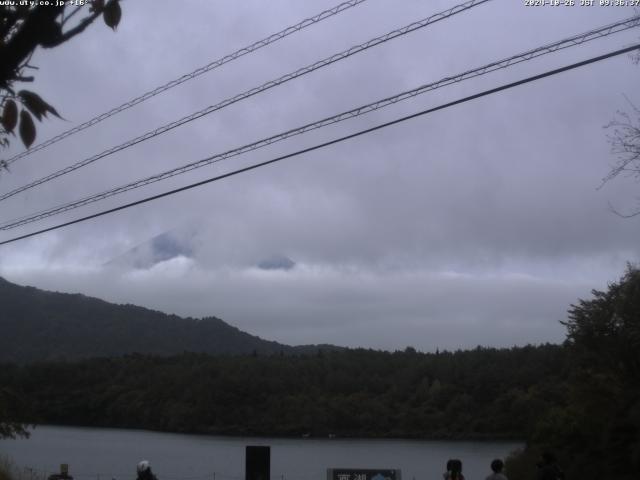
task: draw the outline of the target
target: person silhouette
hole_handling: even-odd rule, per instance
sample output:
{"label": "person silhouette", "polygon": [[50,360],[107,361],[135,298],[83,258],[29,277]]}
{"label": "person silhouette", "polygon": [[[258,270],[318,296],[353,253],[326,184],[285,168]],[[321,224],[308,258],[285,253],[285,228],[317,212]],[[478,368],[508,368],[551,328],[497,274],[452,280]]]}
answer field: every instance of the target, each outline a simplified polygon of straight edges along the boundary
{"label": "person silhouette", "polygon": [[490,467],[493,473],[486,478],[486,480],[508,480],[506,476],[502,473],[504,466],[503,460],[498,459],[494,459],[491,463]]}
{"label": "person silhouette", "polygon": [[457,459],[451,459],[447,461],[446,467],[447,471],[443,475],[444,480],[464,480],[464,476],[462,473],[462,464],[461,460]]}
{"label": "person silhouette", "polygon": [[152,473],[150,462],[146,460],[143,460],[138,463],[137,468],[137,480],[157,480],[157,477]]}

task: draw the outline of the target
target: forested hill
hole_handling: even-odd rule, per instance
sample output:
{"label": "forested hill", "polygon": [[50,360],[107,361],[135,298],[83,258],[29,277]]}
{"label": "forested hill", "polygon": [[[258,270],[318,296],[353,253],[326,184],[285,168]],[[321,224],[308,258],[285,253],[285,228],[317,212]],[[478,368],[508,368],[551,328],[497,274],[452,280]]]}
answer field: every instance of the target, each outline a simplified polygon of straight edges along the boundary
{"label": "forested hill", "polygon": [[152,354],[164,356],[178,354],[186,351],[212,354],[283,353],[289,354],[294,353],[315,352],[317,348],[313,346],[293,347],[262,339],[244,332],[214,317],[200,319],[184,318],[132,305],[117,305],[79,294],[68,294],[46,291],[35,288],[17,285],[0,278],[0,362],[28,362],[66,359],[71,360],[93,357],[109,357],[135,353]]}

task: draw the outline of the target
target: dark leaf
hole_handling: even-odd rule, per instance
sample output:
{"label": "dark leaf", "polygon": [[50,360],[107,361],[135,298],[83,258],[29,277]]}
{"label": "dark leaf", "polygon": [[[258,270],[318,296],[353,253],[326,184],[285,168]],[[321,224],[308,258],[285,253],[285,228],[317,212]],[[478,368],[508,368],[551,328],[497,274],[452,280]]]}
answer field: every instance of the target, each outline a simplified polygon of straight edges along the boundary
{"label": "dark leaf", "polygon": [[5,104],[1,121],[2,125],[7,132],[11,132],[15,127],[17,123],[18,115],[17,104],[12,100],[10,99],[5,102]]}
{"label": "dark leaf", "polygon": [[25,146],[28,148],[32,145],[36,137],[36,130],[35,125],[31,116],[25,109],[20,112],[20,123],[19,130],[20,136]]}
{"label": "dark leaf", "polygon": [[121,8],[119,4],[119,0],[109,0],[109,1],[104,8],[103,14],[103,18],[106,25],[115,30],[119,23],[121,19]]}
{"label": "dark leaf", "polygon": [[59,23],[55,22],[47,22],[39,27],[39,44],[45,48],[51,48],[56,46],[60,44],[62,37],[62,27]]}
{"label": "dark leaf", "polygon": [[25,90],[21,90],[18,95],[27,109],[37,117],[39,121],[49,112],[59,118],[63,118],[58,113],[55,108],[50,105],[40,97],[40,96],[33,92]]}

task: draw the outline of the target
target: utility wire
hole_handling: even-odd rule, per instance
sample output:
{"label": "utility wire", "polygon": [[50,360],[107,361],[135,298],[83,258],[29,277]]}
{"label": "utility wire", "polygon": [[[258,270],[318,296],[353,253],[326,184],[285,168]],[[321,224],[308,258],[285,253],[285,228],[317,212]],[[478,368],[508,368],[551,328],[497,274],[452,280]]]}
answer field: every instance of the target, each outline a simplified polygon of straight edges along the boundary
{"label": "utility wire", "polygon": [[0,230],[8,230],[77,208],[141,187],[243,154],[304,133],[381,109],[424,93],[517,64],[563,49],[629,29],[640,25],[640,15],[592,30],[549,44],[508,57],[468,71],[417,87],[411,90],[316,121],[219,154],[215,155],[105,191],[65,204],[8,221],[0,224]]}
{"label": "utility wire", "polygon": [[257,94],[324,67],[394,39],[485,3],[492,0],[471,0],[436,14],[360,44],[307,66],[234,96],[223,101],[139,136],[124,143],[106,150],[23,186],[17,188],[7,193],[0,195],[0,201],[4,200],[24,191],[64,175],[95,162],[100,159],[157,136],[197,119]]}
{"label": "utility wire", "polygon": [[554,75],[571,70],[640,49],[640,43],[635,45],[549,71],[491,89],[428,109],[387,122],[307,148],[233,171],[162,193],[83,217],[0,242],[3,245],[75,224],[122,210],[188,190],[229,177],[265,166],[354,138],[437,111],[441,110],[518,86],[532,82]]}
{"label": "utility wire", "polygon": [[8,165],[35,152],[39,151],[87,128],[91,127],[115,115],[166,91],[223,65],[278,41],[290,35],[363,3],[368,0],[349,0],[291,26],[229,54],[178,78],[170,81],[125,103],[72,128],[6,160]]}

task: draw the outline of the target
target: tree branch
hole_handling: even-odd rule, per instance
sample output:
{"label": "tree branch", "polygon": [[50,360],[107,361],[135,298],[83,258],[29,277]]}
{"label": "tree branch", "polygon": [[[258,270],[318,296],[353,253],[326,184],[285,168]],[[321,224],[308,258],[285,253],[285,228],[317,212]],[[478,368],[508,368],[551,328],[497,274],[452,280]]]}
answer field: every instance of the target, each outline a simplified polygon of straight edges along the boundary
{"label": "tree branch", "polygon": [[616,215],[622,218],[627,219],[635,217],[640,215],[640,209],[634,212],[628,214],[624,214],[619,211],[609,202],[608,201],[608,206],[610,211]]}
{"label": "tree branch", "polygon": [[80,23],[73,28],[64,33],[60,36],[58,41],[53,42],[44,48],[51,48],[59,45],[67,41],[85,30],[97,17],[101,15],[102,11],[103,10],[99,10],[80,21]]}

